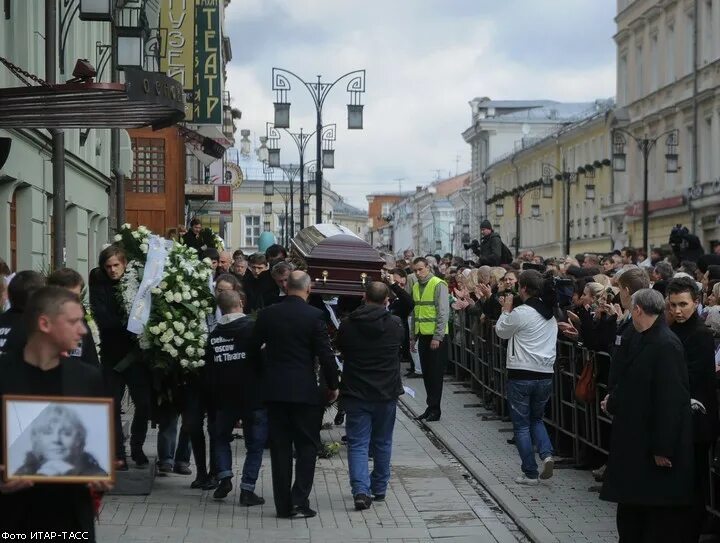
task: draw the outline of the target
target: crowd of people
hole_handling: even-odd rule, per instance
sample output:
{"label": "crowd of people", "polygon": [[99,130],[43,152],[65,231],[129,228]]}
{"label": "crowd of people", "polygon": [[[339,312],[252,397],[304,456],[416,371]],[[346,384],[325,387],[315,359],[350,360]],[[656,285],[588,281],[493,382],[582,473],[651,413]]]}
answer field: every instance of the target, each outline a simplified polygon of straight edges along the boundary
{"label": "crowd of people", "polygon": [[[201,223],[193,220],[188,231],[172,234],[212,262],[216,313],[208,318],[206,365],[175,388],[172,403],[158,406],[157,388],[134,335],[127,331],[127,318],[116,290],[129,262],[120,245],[107,246],[89,276],[87,308],[81,304],[86,282],[76,270],[60,269],[47,276],[31,271],[12,272],[0,263],[0,273],[12,279],[0,282],[0,379],[0,393],[114,397],[117,470],[149,464],[145,442],[150,422],[158,424],[157,471],[191,476],[191,454],[195,461],[194,489],[213,491],[214,499],[224,500],[233,489],[231,440],[241,426],[246,449],[240,485],[240,504],[253,507],[266,501],[254,491],[266,446],[270,448],[274,506],[279,517],[315,517],[309,503],[325,407],[338,400],[347,435],[349,476],[355,509],[363,510],[384,499],[390,477],[392,438],[398,396],[402,395],[401,361],[409,364],[405,378],[422,378],[428,403],[418,420],[441,421],[442,395],[450,342],[461,332],[455,324],[461,313],[479,335],[489,324],[507,345],[507,400],[522,470],[515,482],[532,486],[554,475],[553,444],[542,421],[553,387],[558,338],[613,355],[606,385],[609,393],[601,405],[613,419],[610,455],[595,474],[605,482],[601,498],[617,502],[621,541],[698,541],[708,490],[708,459],[719,431],[716,377],[720,354],[712,335],[720,336],[720,243],[705,255],[655,249],[648,256],[630,246],[608,254],[546,259],[528,249],[514,259],[488,222],[482,222],[483,239],[467,246],[477,256],[416,255],[409,249],[398,259],[387,255],[381,280],[368,283],[362,302],[348,306],[336,333],[329,332],[331,319],[323,303],[313,297],[310,277],[296,266],[285,247],[273,244],[256,253],[218,251],[200,242]],[[42,517],[47,528],[92,529],[92,496],[107,489],[107,483],[90,484],[90,490],[71,485],[48,485],[14,480],[0,484],[0,510],[16,512],[2,517],[0,527],[22,531]],[[120,409],[127,389],[133,405],[130,435],[124,437]],[[66,496],[46,516],[38,511],[60,496]]]}

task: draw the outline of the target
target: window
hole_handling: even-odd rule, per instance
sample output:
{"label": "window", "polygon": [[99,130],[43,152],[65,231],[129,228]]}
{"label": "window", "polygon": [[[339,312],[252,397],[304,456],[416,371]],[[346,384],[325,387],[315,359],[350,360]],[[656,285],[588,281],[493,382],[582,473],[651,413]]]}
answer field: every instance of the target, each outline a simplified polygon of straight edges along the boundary
{"label": "window", "polygon": [[386,202],[382,204],[382,209],[381,214],[383,218],[388,216],[389,214],[390,216],[390,212],[392,205],[390,202]]}
{"label": "window", "polygon": [[686,18],[685,41],[685,68],[684,73],[688,74],[693,71],[694,45],[694,19],[692,14],[687,14]]}
{"label": "window", "polygon": [[261,217],[258,215],[249,215],[245,217],[245,223],[244,244],[246,247],[257,246],[261,232]]}
{"label": "window", "polygon": [[659,63],[658,54],[658,37],[655,33],[650,40],[650,83],[649,91],[654,92],[658,87],[658,67]]}
{"label": "window", "polygon": [[12,195],[10,206],[10,265],[12,273],[17,271],[17,190],[15,190]]}
{"label": "window", "polygon": [[622,55],[619,60],[618,67],[618,105],[626,105],[628,101],[627,76],[627,55]]}
{"label": "window", "polygon": [[685,186],[692,186],[694,177],[692,154],[693,144],[694,146],[693,129],[692,125],[688,125],[686,128],[686,136],[684,139],[684,146],[685,144],[684,152],[682,156],[687,157],[683,161],[683,170],[685,174],[684,177]]}
{"label": "window", "polygon": [[665,55],[666,59],[666,84],[669,84],[675,81],[675,32],[674,25],[670,25],[667,27],[666,40],[666,51]]}
{"label": "window", "polygon": [[132,147],[134,154],[134,161],[133,168],[127,188],[130,192],[147,193],[165,193],[165,140],[160,138],[132,138]]}
{"label": "window", "polygon": [[644,71],[643,46],[636,46],[636,79],[635,98],[636,100],[642,98],[644,94]]}
{"label": "window", "polygon": [[712,61],[714,57],[714,42],[712,29],[713,23],[713,9],[712,0],[706,0],[705,5],[705,13],[703,20],[702,38],[703,42],[703,61],[706,63]]}
{"label": "window", "polygon": [[701,168],[702,176],[701,181],[705,180],[708,181],[712,178],[713,145],[712,136],[712,117],[706,117],[704,125],[704,133],[702,138],[701,161]]}

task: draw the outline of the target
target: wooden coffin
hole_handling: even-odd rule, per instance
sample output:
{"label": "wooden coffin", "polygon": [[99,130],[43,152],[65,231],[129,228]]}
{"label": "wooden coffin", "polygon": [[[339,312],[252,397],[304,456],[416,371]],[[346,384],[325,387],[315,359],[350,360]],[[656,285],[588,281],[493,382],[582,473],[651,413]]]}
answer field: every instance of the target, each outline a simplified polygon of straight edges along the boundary
{"label": "wooden coffin", "polygon": [[313,292],[320,294],[354,296],[363,296],[366,283],[381,280],[381,270],[386,262],[372,246],[354,234],[351,230],[337,224],[317,224],[301,230],[291,241],[291,256],[302,268],[306,269],[313,282]]}

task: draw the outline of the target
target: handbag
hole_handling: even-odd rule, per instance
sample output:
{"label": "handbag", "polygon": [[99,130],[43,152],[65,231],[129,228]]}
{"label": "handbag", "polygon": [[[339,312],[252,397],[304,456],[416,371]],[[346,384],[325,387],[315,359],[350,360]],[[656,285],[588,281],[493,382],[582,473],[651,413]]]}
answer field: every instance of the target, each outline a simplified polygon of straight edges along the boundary
{"label": "handbag", "polygon": [[595,373],[595,368],[594,357],[590,354],[584,365],[575,387],[575,393],[576,399],[582,402],[587,403],[593,402],[596,396]]}

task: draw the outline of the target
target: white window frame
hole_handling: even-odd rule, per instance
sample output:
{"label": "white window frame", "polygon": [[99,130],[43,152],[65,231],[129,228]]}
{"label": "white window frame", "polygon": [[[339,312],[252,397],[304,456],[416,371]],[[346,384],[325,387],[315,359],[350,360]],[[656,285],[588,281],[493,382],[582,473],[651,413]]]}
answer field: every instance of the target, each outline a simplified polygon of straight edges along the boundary
{"label": "white window frame", "polygon": [[249,214],[244,216],[243,230],[244,228],[243,234],[244,246],[249,247],[258,246],[259,238],[262,232],[262,219],[261,215],[251,215]]}

